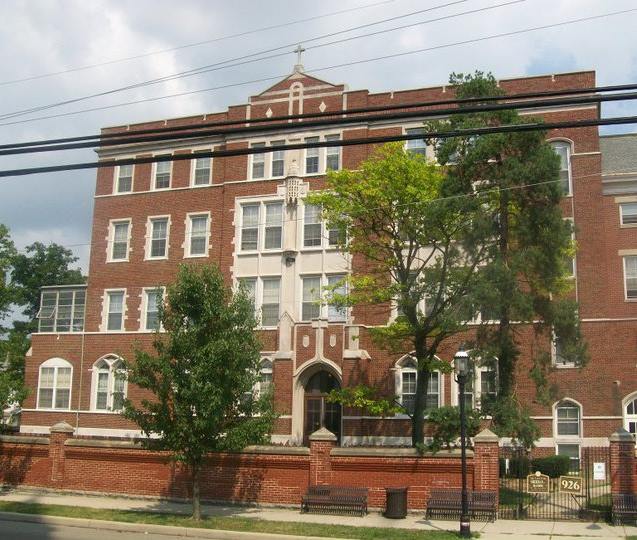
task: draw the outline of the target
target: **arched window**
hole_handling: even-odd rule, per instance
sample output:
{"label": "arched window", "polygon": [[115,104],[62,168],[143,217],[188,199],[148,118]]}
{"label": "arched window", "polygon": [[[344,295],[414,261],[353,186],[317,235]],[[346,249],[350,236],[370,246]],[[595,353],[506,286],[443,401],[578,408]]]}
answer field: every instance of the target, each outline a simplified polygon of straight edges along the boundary
{"label": "arched window", "polygon": [[[396,394],[400,403],[408,414],[413,414],[415,405],[417,381],[418,372],[416,359],[410,355],[406,355],[396,363],[395,380]],[[437,372],[430,372],[427,388],[426,409],[438,408],[440,405],[440,374]]]}
{"label": "arched window", "polygon": [[560,171],[559,175],[561,187],[564,195],[572,195],[572,185],[571,164],[570,160],[571,152],[571,145],[568,141],[559,140],[550,142],[553,149],[560,158]]}
{"label": "arched window", "polygon": [[94,364],[93,369],[92,399],[93,409],[99,411],[121,411],[126,393],[126,375],[123,362],[118,356],[110,355],[100,359]]}
{"label": "arched window", "polygon": [[[497,367],[497,362],[494,358],[491,362],[483,361],[479,358],[471,358],[469,375],[465,384],[465,408],[470,409],[477,408],[488,411],[490,404],[494,402],[497,395],[498,386]],[[459,396],[459,386],[454,379],[452,384],[453,392],[452,405],[458,405],[460,401]]]}
{"label": "arched window", "polygon": [[581,437],[581,413],[580,406],[576,403],[570,400],[563,400],[557,404],[555,409],[556,411],[556,433],[557,437]]}
{"label": "arched window", "polygon": [[70,408],[70,400],[72,380],[72,365],[66,360],[59,358],[53,358],[46,361],[40,366],[39,375],[37,409],[57,409],[64,410]]}
{"label": "arched window", "polygon": [[259,373],[259,378],[258,387],[257,391],[260,396],[268,392],[272,386],[273,380],[273,366],[272,361],[266,358],[261,361]]}
{"label": "arched window", "polygon": [[624,411],[625,429],[630,432],[633,436],[637,438],[637,396],[634,396],[625,403]]}

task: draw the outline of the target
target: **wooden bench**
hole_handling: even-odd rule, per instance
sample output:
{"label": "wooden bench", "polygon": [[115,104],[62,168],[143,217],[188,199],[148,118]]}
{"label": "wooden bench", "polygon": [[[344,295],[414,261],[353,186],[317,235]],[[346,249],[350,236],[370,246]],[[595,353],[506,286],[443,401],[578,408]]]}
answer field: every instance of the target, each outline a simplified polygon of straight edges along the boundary
{"label": "wooden bench", "polygon": [[[426,518],[438,517],[441,518],[456,519],[460,517],[462,504],[462,491],[459,489],[433,489],[430,494],[427,504],[426,513]],[[496,498],[496,493],[487,491],[467,491],[469,511],[470,519],[494,521],[497,515]]]}
{"label": "wooden bench", "polygon": [[625,521],[631,521],[637,523],[637,495],[633,494],[612,494],[612,516],[614,525],[619,525]]}
{"label": "wooden bench", "polygon": [[367,508],[368,488],[362,488],[322,485],[320,486],[311,486],[302,498],[301,507],[301,513],[312,512],[330,514],[351,514],[363,516],[367,513]]}

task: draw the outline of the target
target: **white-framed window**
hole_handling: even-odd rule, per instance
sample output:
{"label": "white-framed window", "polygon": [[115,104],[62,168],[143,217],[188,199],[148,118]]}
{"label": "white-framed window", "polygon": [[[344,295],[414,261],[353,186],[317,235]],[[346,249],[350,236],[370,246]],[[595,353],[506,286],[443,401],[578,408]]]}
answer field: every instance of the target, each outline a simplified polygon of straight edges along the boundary
{"label": "white-framed window", "polygon": [[122,359],[114,355],[108,355],[95,362],[92,369],[92,387],[91,398],[92,410],[97,411],[110,411],[117,412],[122,410],[127,389],[126,374],[125,368]]}
{"label": "white-framed window", "polygon": [[573,361],[569,361],[564,355],[563,350],[563,346],[560,338],[554,334],[553,336],[552,349],[552,353],[553,365],[557,367],[566,368],[574,367],[575,365]]}
{"label": "white-framed window", "polygon": [[244,289],[251,300],[255,309],[255,315],[261,327],[274,327],[278,325],[280,314],[281,276],[270,276],[261,278],[251,277],[243,277],[238,279],[238,281]]}
{"label": "white-framed window", "polygon": [[637,256],[632,255],[630,256],[624,256],[623,259],[624,276],[625,298],[627,300],[637,300]]}
{"label": "white-framed window", "polygon": [[576,403],[568,399],[564,399],[555,406],[555,429],[556,437],[571,437],[578,438],[582,436],[581,431],[581,407]]}
{"label": "white-framed window", "polygon": [[[340,170],[341,166],[341,146],[333,146],[331,147],[326,147],[326,170]],[[324,136],[326,141],[336,141],[340,140],[340,135],[338,134]]]}
{"label": "white-framed window", "polygon": [[619,204],[620,214],[620,222],[621,226],[626,227],[637,227],[637,202],[628,202]]}
{"label": "white-framed window", "polygon": [[[271,178],[283,177],[285,173],[285,150],[277,150],[271,153]],[[276,141],[272,141],[271,146],[280,146],[285,145],[286,140],[280,140]]]}
{"label": "white-framed window", "polygon": [[242,252],[263,250],[268,251],[281,249],[283,245],[283,224],[285,213],[285,208],[282,200],[267,200],[256,202],[248,202],[240,205],[240,248]]}
{"label": "white-framed window", "polygon": [[259,244],[259,230],[260,208],[260,203],[254,204],[246,204],[241,207],[242,214],[241,223],[241,251],[254,251],[258,250]]}
{"label": "white-framed window", "polygon": [[273,364],[271,360],[265,357],[260,363],[259,378],[257,393],[258,396],[263,395],[269,392],[272,387],[273,381]]}
{"label": "white-framed window", "polygon": [[[395,391],[399,401],[405,410],[407,414],[411,415],[414,411],[416,395],[418,373],[416,359],[410,355],[406,355],[397,362],[395,366]],[[439,372],[435,371],[428,374],[427,392],[425,409],[430,410],[440,407],[441,401],[441,376]]]}
{"label": "white-framed window", "polygon": [[324,288],[329,287],[333,288],[326,296],[333,293],[344,295],[347,291],[345,280],[346,274],[330,274],[328,275],[306,275],[301,277],[301,288],[302,292],[301,305],[301,320],[308,321],[321,317],[326,318],[331,322],[342,322],[347,320],[347,308],[328,303],[328,299],[323,297]]}
{"label": "white-framed window", "polygon": [[208,249],[210,222],[209,213],[201,214],[188,214],[186,228],[186,257],[206,257],[208,254]]}
{"label": "white-framed window", "polygon": [[272,202],[270,203],[265,203],[265,222],[264,245],[264,250],[275,249],[281,249],[282,245],[283,217],[283,202]]}
{"label": "white-framed window", "polygon": [[[319,173],[320,165],[320,148],[305,148],[305,173],[306,175]],[[307,144],[318,143],[321,138],[317,136],[305,138],[305,143]]]}
{"label": "white-framed window", "polygon": [[[465,407],[468,409],[483,409],[493,402],[497,396],[498,380],[496,365],[495,360],[492,362],[481,362],[479,358],[470,363],[471,367],[465,385]],[[460,400],[458,383],[452,377],[452,405],[459,405]]]}
{"label": "white-framed window", "polygon": [[[256,153],[251,155],[251,160],[252,164],[251,169],[251,179],[261,179],[265,178],[265,153]],[[260,142],[251,144],[251,148],[265,148],[265,142]]]}
{"label": "white-framed window", "polygon": [[115,174],[114,191],[116,194],[123,193],[128,193],[132,192],[133,187],[133,183],[134,165],[130,164],[131,165],[120,165],[115,167]]}
{"label": "white-framed window", "polygon": [[163,301],[164,289],[161,287],[156,287],[143,290],[143,299],[142,330],[153,332],[161,328],[161,323],[159,317],[159,307]]}
{"label": "white-framed window", "polygon": [[560,172],[559,174],[560,186],[564,195],[568,196],[572,195],[572,189],[571,156],[571,143],[564,141],[551,141],[551,146],[560,159]]}
{"label": "white-framed window", "polygon": [[148,237],[146,249],[146,259],[164,259],[168,257],[169,217],[167,216],[158,216],[156,217],[150,217],[148,223]]}
{"label": "white-framed window", "polygon": [[[346,277],[344,274],[333,274],[327,276],[327,285],[330,289],[330,294],[345,295],[347,291],[347,286],[345,281]],[[346,321],[347,317],[347,309],[346,307],[328,303],[328,320],[332,322]]]}
{"label": "white-framed window", "polygon": [[633,395],[633,396],[627,399],[624,403],[623,411],[624,415],[624,426],[627,431],[633,435],[633,437],[637,439],[637,395]]}
{"label": "white-framed window", "polygon": [[125,290],[110,290],[106,292],[106,307],[105,326],[107,331],[122,331],[124,327],[125,297]]}
{"label": "white-framed window", "polygon": [[69,362],[61,358],[53,358],[44,362],[40,365],[39,372],[37,403],[37,409],[69,410],[70,406],[73,367]]}
{"label": "white-framed window", "polygon": [[[424,139],[408,139],[405,144],[405,148],[409,153],[426,157],[427,147],[425,140]],[[424,128],[421,127],[417,128],[410,128],[404,130],[407,135],[417,135],[424,134]]]}
{"label": "white-framed window", "polygon": [[[172,161],[162,161],[154,163],[154,176],[153,189],[158,190],[169,189],[171,182]],[[170,156],[170,154],[164,154],[158,157]]]}
{"label": "white-framed window", "polygon": [[115,262],[128,261],[128,256],[130,243],[131,223],[131,219],[125,219],[121,220],[114,220],[110,222],[109,231],[109,237],[108,262]]}
{"label": "white-framed window", "polygon": [[40,333],[49,332],[80,332],[84,330],[84,325],[86,298],[86,291],[85,287],[72,288],[56,288],[43,288],[41,294],[40,309],[37,315],[38,321],[38,330]]}
{"label": "white-framed window", "polygon": [[194,159],[192,182],[192,186],[205,186],[210,185],[211,181],[212,163],[212,158],[208,157],[199,157]]}
{"label": "white-framed window", "polygon": [[321,307],[320,301],[321,297],[321,276],[304,276],[302,279],[302,296],[301,319],[304,321],[308,321],[320,317]]}
{"label": "white-framed window", "polygon": [[303,234],[303,247],[321,247],[323,243],[323,229],[322,210],[320,206],[306,204],[304,207]]}

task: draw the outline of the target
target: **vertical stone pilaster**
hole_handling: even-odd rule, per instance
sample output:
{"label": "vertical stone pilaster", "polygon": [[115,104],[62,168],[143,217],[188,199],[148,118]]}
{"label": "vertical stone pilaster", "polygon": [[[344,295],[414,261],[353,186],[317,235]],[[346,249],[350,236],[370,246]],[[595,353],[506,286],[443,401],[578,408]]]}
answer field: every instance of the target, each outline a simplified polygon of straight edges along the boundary
{"label": "vertical stone pilaster", "polygon": [[611,493],[616,494],[633,494],[637,492],[637,486],[635,480],[636,472],[635,443],[632,435],[624,429],[620,428],[610,436],[610,463]]}
{"label": "vertical stone pilaster", "polygon": [[332,483],[331,459],[331,451],[336,445],[337,439],[335,435],[325,428],[321,428],[309,436],[310,446],[310,474],[309,485],[328,485]]}
{"label": "vertical stone pilaster", "polygon": [[62,487],[64,480],[65,441],[74,435],[74,428],[69,424],[65,422],[59,422],[50,428],[50,437],[49,456],[51,460],[51,481],[52,485]]}

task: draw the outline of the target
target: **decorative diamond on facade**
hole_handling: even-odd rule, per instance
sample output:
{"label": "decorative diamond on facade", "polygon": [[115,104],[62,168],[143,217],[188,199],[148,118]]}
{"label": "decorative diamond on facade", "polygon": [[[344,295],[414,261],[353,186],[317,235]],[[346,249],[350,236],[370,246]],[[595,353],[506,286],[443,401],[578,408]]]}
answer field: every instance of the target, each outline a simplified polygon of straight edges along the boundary
{"label": "decorative diamond on facade", "polygon": [[320,112],[324,112],[327,108],[326,104],[322,101],[319,107]]}
{"label": "decorative diamond on facade", "polygon": [[265,116],[269,118],[273,115],[273,110],[272,112],[271,108],[268,108],[268,109],[265,114]]}

